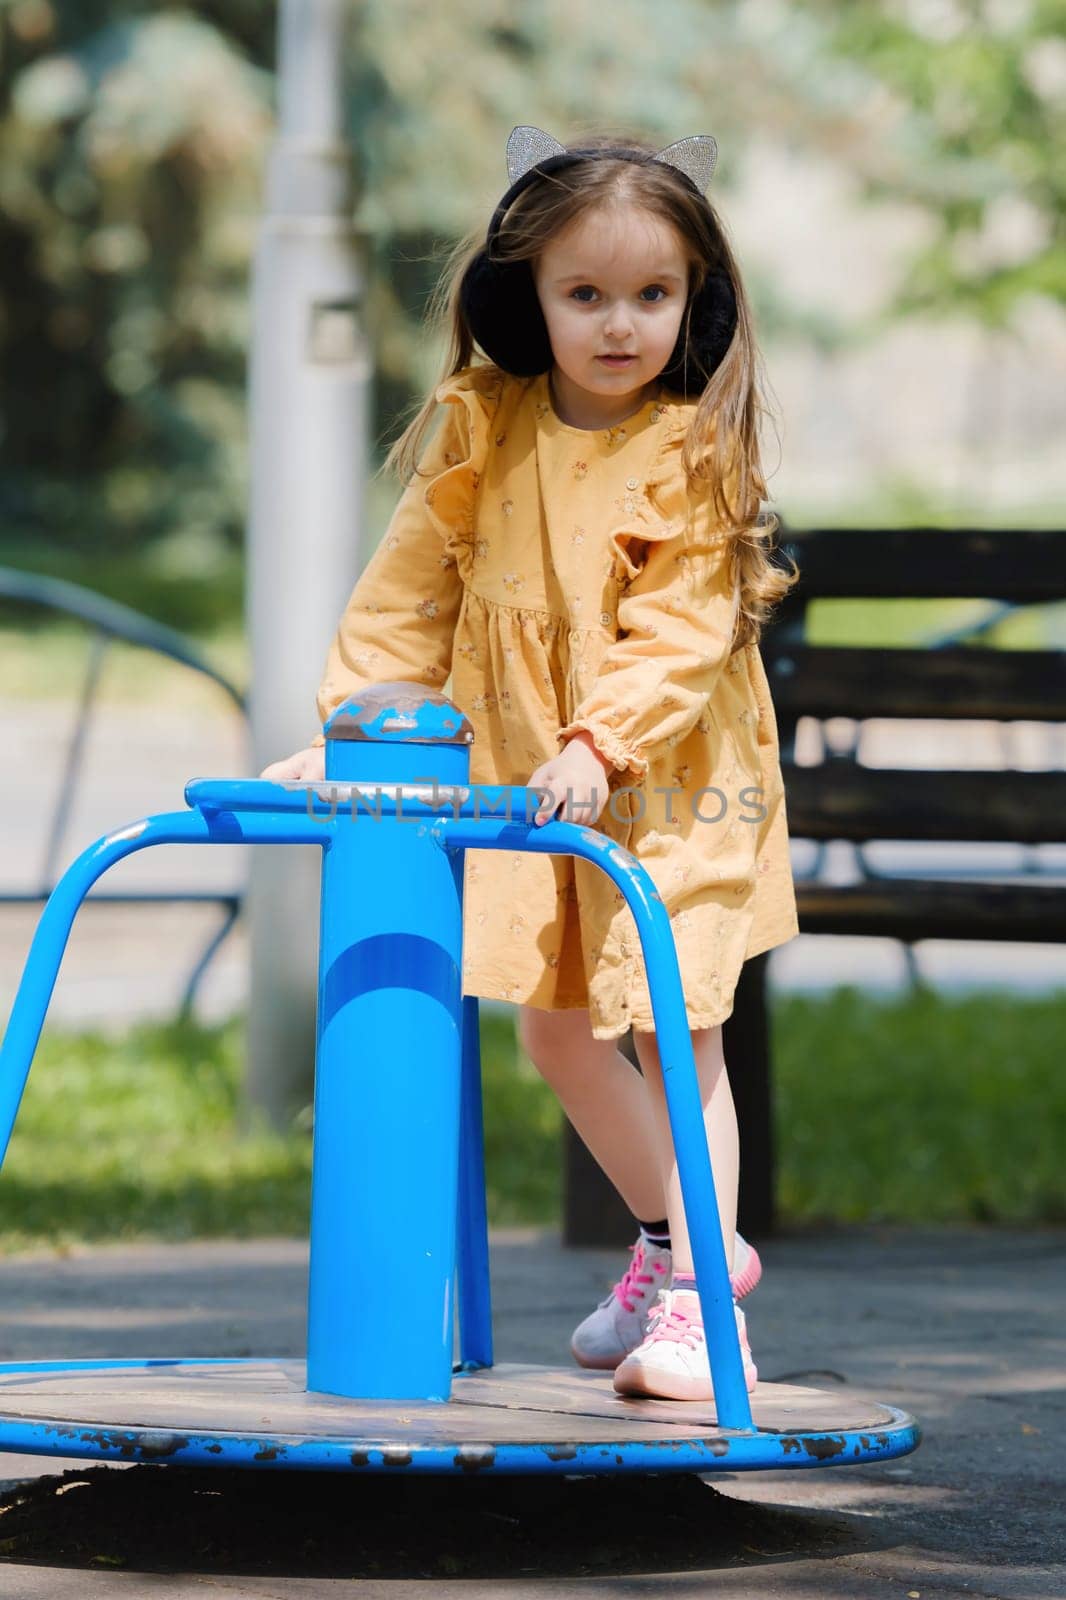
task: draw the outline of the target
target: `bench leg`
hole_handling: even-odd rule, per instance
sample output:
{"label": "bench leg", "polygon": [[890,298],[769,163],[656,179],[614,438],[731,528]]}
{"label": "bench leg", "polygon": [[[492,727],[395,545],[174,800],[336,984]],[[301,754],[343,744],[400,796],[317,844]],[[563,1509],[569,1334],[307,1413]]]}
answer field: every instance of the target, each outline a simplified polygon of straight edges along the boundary
{"label": "bench leg", "polygon": [[[630,1211],[569,1122],[564,1120],[563,1145],[563,1245],[570,1247],[620,1248],[632,1244],[638,1230]],[[629,1048],[622,1049],[629,1059]],[[623,1043],[629,1045],[630,1034]]]}
{"label": "bench leg", "polygon": [[738,1119],[740,1142],[738,1228],[743,1235],[761,1237],[773,1231],[775,1220],[774,1151],[769,1029],[766,1001],[767,953],[749,959],[742,968],[735,995],[733,1012],[723,1025],[723,1049]]}

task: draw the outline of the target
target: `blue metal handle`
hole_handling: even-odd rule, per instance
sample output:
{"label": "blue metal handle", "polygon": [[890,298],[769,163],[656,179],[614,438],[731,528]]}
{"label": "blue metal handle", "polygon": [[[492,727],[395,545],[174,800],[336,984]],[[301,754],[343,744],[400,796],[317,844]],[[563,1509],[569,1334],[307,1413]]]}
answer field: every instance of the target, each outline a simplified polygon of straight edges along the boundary
{"label": "blue metal handle", "polygon": [[33,939],[0,1050],[0,1164],[4,1158],[75,915],[87,892],[109,867],[135,852],[161,844],[308,843],[326,845],[329,839],[320,824],[286,814],[241,817],[228,813],[213,816],[198,811],[157,814],[134,822],[94,842],[68,867],[45,904]]}
{"label": "blue metal handle", "polygon": [[680,974],[669,916],[651,877],[631,854],[594,829],[560,821],[532,824],[539,797],[529,788],[464,784],[448,786],[428,796],[416,783],[279,785],[258,780],[193,780],[184,793],[192,812],[164,814],[140,820],[94,843],[68,868],[48,900],[36,931],[0,1053],[0,1162],[5,1154],[74,916],[89,887],[116,861],[155,844],[312,843],[328,850],[336,827],[358,816],[366,804],[382,816],[426,817],[435,842],[450,854],[472,848],[573,855],[596,864],[616,883],[634,916],[646,965],[668,1111],[686,1209],[720,1426],[751,1431],[752,1419],[732,1310],[732,1296]]}

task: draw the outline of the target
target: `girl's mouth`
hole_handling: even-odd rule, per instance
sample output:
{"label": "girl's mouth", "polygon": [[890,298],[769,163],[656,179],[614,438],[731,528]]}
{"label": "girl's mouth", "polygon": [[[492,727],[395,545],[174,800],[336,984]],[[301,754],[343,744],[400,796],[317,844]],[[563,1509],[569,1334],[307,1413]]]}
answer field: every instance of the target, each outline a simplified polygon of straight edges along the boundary
{"label": "girl's mouth", "polygon": [[600,356],[596,358],[609,367],[614,367],[623,368],[635,362],[637,358],[634,356]]}

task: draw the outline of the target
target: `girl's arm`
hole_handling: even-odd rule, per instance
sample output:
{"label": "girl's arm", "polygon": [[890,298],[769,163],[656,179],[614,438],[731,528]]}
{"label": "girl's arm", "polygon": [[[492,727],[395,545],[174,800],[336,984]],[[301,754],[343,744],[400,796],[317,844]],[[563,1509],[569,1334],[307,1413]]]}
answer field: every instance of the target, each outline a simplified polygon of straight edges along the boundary
{"label": "girl's arm", "polygon": [[[665,536],[649,542],[647,558],[619,599],[617,615],[619,636],[604,654],[596,680],[558,736],[562,742],[585,729],[602,755],[631,782],[641,782],[651,760],[668,740],[679,741],[696,725],[729,658],[740,601],[730,543],[717,533],[711,498],[679,488],[663,509],[683,512],[662,525]],[[683,520],[685,532],[669,534]]]}
{"label": "girl's arm", "polygon": [[424,500],[427,479],[416,477],[403,493],[383,538],[353,590],[328,651],[324,673],[317,695],[318,712],[323,724],[338,705],[369,683],[397,680],[418,682],[440,689],[450,674],[453,641],[463,588],[454,556],[447,554],[439,534],[427,518]]}
{"label": "girl's arm", "polygon": [[[402,494],[384,536],[355,585],[327,653],[324,674],[317,693],[317,708],[322,724],[341,703],[372,682],[411,681],[442,689],[451,668],[452,643],[463,589],[454,556],[446,553],[440,534],[427,518],[424,497],[430,479],[417,476]],[[272,781],[319,781],[324,775],[324,736],[320,731],[305,749],[265,768],[260,777]]]}
{"label": "girl's arm", "polygon": [[[447,403],[442,421],[419,462],[419,470],[404,491],[381,542],[355,586],[329,649],[317,697],[318,714],[323,724],[338,705],[367,684],[392,680],[413,681],[441,690],[450,673],[454,637],[463,589],[455,554],[472,523],[474,494],[486,423],[482,398],[458,381],[465,403]],[[324,742],[320,734],[312,744]]]}
{"label": "girl's arm", "polygon": [[[456,560],[472,536],[476,491],[500,385],[494,375],[472,367],[455,374],[436,390],[436,398],[445,403],[443,417],[418,463],[418,470],[403,492],[379,546],[354,587],[329,648],[316,703],[323,724],[337,707],[369,684],[394,680],[415,682],[442,689],[451,669],[452,647],[464,587]],[[320,732],[307,748],[265,770],[264,777],[321,778],[324,738]]]}

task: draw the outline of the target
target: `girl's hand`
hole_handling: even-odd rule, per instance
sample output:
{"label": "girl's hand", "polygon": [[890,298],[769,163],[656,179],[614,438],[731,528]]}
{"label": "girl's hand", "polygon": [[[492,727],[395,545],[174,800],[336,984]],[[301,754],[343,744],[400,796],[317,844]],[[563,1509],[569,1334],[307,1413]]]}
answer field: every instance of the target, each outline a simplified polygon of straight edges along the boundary
{"label": "girl's hand", "polygon": [[301,750],[287,758],[269,765],[258,775],[262,779],[278,783],[290,781],[324,782],[325,746],[316,746]]}
{"label": "girl's hand", "polygon": [[613,767],[598,752],[590,736],[582,730],[570,738],[561,753],[535,769],[527,781],[527,787],[547,790],[548,794],[541,799],[533,820],[537,827],[553,818],[562,805],[563,811],[562,819],[590,826],[599,818],[609,798],[607,776]]}

